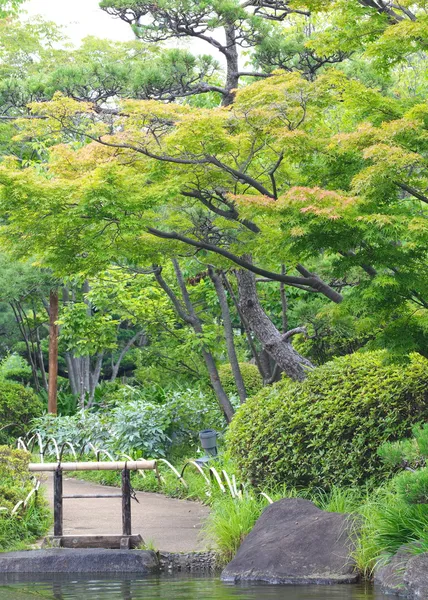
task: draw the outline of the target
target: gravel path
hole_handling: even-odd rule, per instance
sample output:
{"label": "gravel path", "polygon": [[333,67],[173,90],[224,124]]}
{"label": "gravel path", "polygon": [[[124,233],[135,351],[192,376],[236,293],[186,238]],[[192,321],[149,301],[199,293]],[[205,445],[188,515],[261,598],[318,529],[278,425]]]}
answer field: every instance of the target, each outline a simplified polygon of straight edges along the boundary
{"label": "gravel path", "polygon": [[[152,542],[157,550],[172,552],[189,552],[207,550],[200,530],[209,512],[209,508],[197,502],[168,498],[160,494],[141,492],[136,493],[139,503],[132,499],[132,534],[140,534],[146,543]],[[121,534],[121,498],[107,498],[105,499],[64,499],[64,535],[107,534]],[[64,495],[121,493],[119,489],[70,478],[64,476],[63,491]],[[45,484],[50,505],[53,506],[53,493],[52,476],[48,476]]]}

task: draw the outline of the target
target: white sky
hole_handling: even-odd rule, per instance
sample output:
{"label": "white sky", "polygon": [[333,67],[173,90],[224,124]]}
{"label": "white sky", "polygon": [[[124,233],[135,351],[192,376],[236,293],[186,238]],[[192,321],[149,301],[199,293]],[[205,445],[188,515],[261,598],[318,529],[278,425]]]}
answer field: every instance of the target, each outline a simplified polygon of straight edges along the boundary
{"label": "white sky", "polygon": [[[131,27],[122,21],[107,14],[99,8],[99,0],[26,0],[23,7],[29,17],[37,15],[42,16],[45,20],[49,20],[65,27],[64,31],[74,45],[78,45],[83,38],[89,35],[119,41],[125,41],[134,39]],[[212,54],[218,60],[223,60],[218,52],[208,44],[195,40],[183,41],[178,44],[177,41],[168,43],[172,46],[188,47],[194,53]]]}
{"label": "white sky", "polygon": [[111,17],[99,8],[99,0],[27,0],[23,7],[29,16],[40,15],[46,20],[50,20],[65,26],[65,32],[74,44],[78,45],[82,38],[91,35],[102,38],[106,38],[118,41],[125,41],[133,39],[133,34],[131,28],[125,23],[118,19]]}

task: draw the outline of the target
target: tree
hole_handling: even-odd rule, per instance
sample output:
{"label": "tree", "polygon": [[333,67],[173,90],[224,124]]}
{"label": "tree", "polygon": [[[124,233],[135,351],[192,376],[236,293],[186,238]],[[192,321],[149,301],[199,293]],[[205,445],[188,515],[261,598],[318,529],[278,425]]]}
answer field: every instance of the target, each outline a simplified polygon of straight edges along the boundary
{"label": "tree", "polygon": [[[302,26],[298,28],[296,40],[285,45],[275,25],[293,17],[300,24],[311,15],[306,2],[260,0],[230,1],[223,0],[206,2],[175,0],[160,0],[156,2],[145,0],[104,0],[99,4],[106,12],[130,24],[136,36],[146,43],[159,43],[167,40],[196,39],[205,43],[218,53],[226,64],[226,74],[222,84],[213,83],[201,69],[199,77],[183,82],[181,89],[177,88],[169,95],[170,99],[214,92],[221,96],[223,105],[227,106],[234,101],[234,92],[243,78],[264,77],[276,68],[286,68],[292,70],[304,70],[311,78],[322,66],[343,60],[344,54],[339,51],[329,56],[318,56],[314,50],[306,49],[302,40]],[[240,67],[240,53],[247,52],[256,48],[255,66],[262,67],[261,73],[253,67],[248,71]]]}
{"label": "tree", "polygon": [[[334,309],[372,316],[383,333],[409,321],[413,305],[418,306],[412,342],[419,346],[424,340],[425,287],[420,274],[426,262],[423,202],[424,192],[423,108],[417,108],[418,97],[397,98],[393,86],[380,90],[346,73],[332,69],[317,77],[293,73],[275,73],[235,92],[235,102],[227,108],[198,108],[191,105],[132,100],[121,102],[111,112],[91,101],[85,103],[58,95],[50,103],[33,104],[34,118],[22,123],[24,140],[29,137],[45,142],[47,163],[43,168],[22,170],[6,166],[1,175],[10,240],[21,253],[37,252],[59,271],[93,274],[118,261],[146,268],[182,254],[196,253],[197,258],[222,270],[237,270],[240,314],[279,366],[293,378],[302,379],[310,363],[289,345],[296,326],[284,332],[262,311],[253,274],[264,280],[277,281],[302,292],[319,295],[342,306]],[[107,3],[134,23],[141,35],[204,35],[217,24],[237,26],[241,9],[261,26],[271,26],[267,7],[244,9],[234,4],[232,14],[220,3],[221,20],[206,20],[215,8],[207,4],[207,13],[197,12],[191,34],[182,30],[179,21],[185,7],[177,3],[177,20],[171,25],[167,6],[132,3],[135,11],[128,14],[129,2]],[[342,25],[343,34],[355,36],[356,27],[379,25],[372,38],[379,50],[382,39],[404,31],[402,23],[423,25],[422,3],[418,3],[416,14],[397,19],[373,4],[348,2],[347,19],[357,10],[357,18]],[[330,20],[304,47],[330,42],[341,18],[339,0],[328,14]],[[145,26],[139,21],[146,13],[165,21]],[[73,139],[74,146],[58,145],[50,151],[48,146]],[[26,202],[30,189],[36,205],[28,209]],[[345,52],[370,51],[359,44]],[[311,10],[322,10],[327,3],[312,3]],[[383,136],[386,144],[372,144]],[[411,133],[411,143],[405,136],[406,127]],[[385,148],[393,140],[397,147]]]}

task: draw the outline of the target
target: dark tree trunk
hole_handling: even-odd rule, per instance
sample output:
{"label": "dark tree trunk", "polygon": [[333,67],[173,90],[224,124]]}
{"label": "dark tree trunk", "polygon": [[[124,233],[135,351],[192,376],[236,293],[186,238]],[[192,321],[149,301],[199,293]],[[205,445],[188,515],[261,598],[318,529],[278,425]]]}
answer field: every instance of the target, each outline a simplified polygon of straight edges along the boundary
{"label": "dark tree trunk", "polygon": [[249,325],[246,320],[245,317],[240,309],[238,300],[226,275],[224,275],[223,280],[226,288],[229,294],[232,299],[237,311],[239,318],[241,322],[242,328],[245,333],[254,361],[264,382],[267,378],[267,374],[264,369],[260,356],[253,339],[252,338],[252,334]]}
{"label": "dark tree trunk", "polygon": [[12,301],[10,305],[12,309],[17,323],[25,344],[27,352],[28,359],[31,367],[34,384],[36,391],[40,391],[40,387],[35,357],[33,354],[30,343],[30,338],[27,332],[21,310],[19,302],[17,300],[16,302]]}
{"label": "dark tree trunk", "polygon": [[51,290],[49,302],[49,350],[48,391],[48,412],[52,414],[57,414],[57,392],[58,370],[58,327],[57,322],[59,313],[58,290]]}
{"label": "dark tree trunk", "polygon": [[234,102],[234,90],[238,89],[239,79],[239,58],[236,40],[236,33],[235,24],[230,25],[225,27],[226,45],[225,54],[227,66],[226,83],[225,88],[227,93],[223,95],[222,106],[228,106]]}
{"label": "dark tree trunk", "polygon": [[226,344],[228,356],[241,404],[245,402],[247,398],[247,394],[244,381],[243,380],[235,347],[233,330],[231,318],[225,290],[220,276],[210,266],[209,271],[210,278],[213,282],[218,298],[222,316]]}
{"label": "dark tree trunk", "polygon": [[280,332],[274,325],[261,306],[257,294],[255,277],[252,272],[245,270],[239,270],[236,274],[238,283],[239,305],[241,310],[253,332],[259,340],[263,347],[269,354],[284,372],[287,376],[296,381],[301,381],[305,379],[307,374],[308,369],[314,368],[312,363],[297,352],[290,343],[290,338]]}

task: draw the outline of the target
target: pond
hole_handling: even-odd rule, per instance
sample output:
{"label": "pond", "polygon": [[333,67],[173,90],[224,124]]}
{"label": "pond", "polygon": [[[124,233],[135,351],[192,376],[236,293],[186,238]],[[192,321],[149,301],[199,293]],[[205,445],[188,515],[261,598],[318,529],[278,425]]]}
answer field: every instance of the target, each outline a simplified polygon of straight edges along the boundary
{"label": "pond", "polygon": [[36,581],[19,577],[0,580],[0,600],[28,600],[43,599],[66,600],[136,600],[140,599],[151,600],[300,600],[391,600],[391,597],[375,592],[370,585],[303,586],[233,585],[223,584],[218,578],[206,577],[174,576],[164,575],[160,577],[135,578],[129,577],[105,578],[94,576],[85,578],[77,577],[57,577],[40,579]]}

